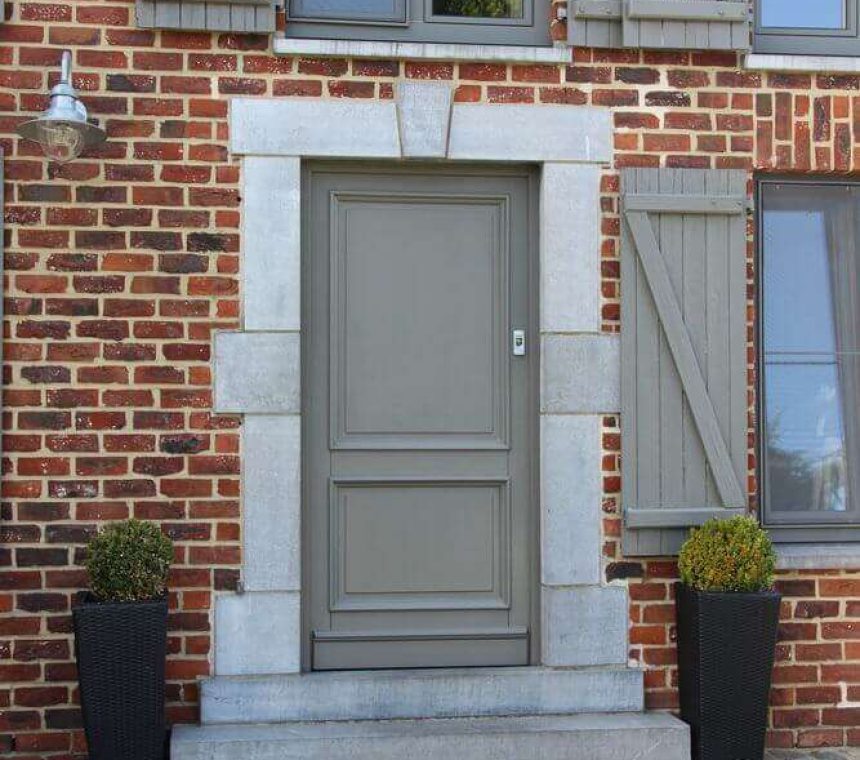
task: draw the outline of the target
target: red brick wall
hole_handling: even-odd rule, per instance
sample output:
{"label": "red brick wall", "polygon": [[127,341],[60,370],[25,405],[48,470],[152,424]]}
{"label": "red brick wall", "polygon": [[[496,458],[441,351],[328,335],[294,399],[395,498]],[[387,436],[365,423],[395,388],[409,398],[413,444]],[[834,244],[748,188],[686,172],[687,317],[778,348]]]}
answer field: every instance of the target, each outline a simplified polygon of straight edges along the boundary
{"label": "red brick wall", "polygon": [[[239,163],[228,155],[227,100],[236,94],[276,97],[391,97],[396,77],[456,79],[458,100],[606,105],[615,108],[617,165],[699,166],[847,171],[854,166],[854,113],[860,114],[860,77],[767,76],[738,71],[734,55],[577,50],[570,67],[274,58],[265,36],[186,34],[134,29],[132,2],[9,3],[0,34],[0,143],[6,154],[6,230],[3,499],[0,556],[0,755],[65,758],[82,754],[69,629],[69,608],[85,580],[81,568],[82,546],[100,522],[132,515],[159,521],[177,543],[176,567],[173,574],[169,678],[170,720],[195,720],[196,677],[208,673],[211,593],[234,587],[240,562],[239,433],[237,418],[211,416],[210,336],[213,328],[236,326],[239,313]],[[786,626],[776,699],[774,743],[858,741],[856,712],[838,705],[860,698],[860,653],[857,646],[858,580],[821,573],[806,575],[785,609],[800,625]],[[673,705],[672,636],[668,583],[675,571],[670,561],[625,564],[617,548],[619,420],[607,417],[605,526],[607,565],[611,575],[642,575],[631,582],[634,654],[648,666],[648,700],[653,707]],[[105,146],[64,167],[47,164],[35,146],[16,139],[16,123],[43,108],[63,48],[74,50],[76,83],[90,110],[109,130]],[[617,173],[608,169],[604,182],[604,321],[606,330],[618,330],[618,244]]]}

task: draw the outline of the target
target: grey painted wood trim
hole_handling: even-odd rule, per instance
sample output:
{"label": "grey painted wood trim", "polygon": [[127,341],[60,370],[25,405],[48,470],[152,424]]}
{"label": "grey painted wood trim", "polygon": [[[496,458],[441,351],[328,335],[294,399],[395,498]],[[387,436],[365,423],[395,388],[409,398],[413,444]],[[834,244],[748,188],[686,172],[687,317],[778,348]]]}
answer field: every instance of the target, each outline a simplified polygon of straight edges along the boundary
{"label": "grey painted wood trim", "polygon": [[625,523],[628,528],[666,528],[679,527],[684,528],[700,525],[708,520],[716,517],[721,519],[746,514],[746,509],[704,508],[697,509],[632,509],[625,512]]}
{"label": "grey painted wood trim", "polygon": [[627,0],[627,16],[632,19],[666,20],[717,21],[723,22],[736,21],[744,21],[748,19],[749,10],[746,0],[735,2],[727,0],[696,0],[692,2],[688,0]]}
{"label": "grey painted wood trim", "polygon": [[622,0],[573,0],[570,15],[568,16],[576,20],[585,19],[603,20],[610,19],[621,20],[623,11],[623,4]]}
{"label": "grey painted wood trim", "polygon": [[749,50],[751,42],[751,33],[747,0],[634,0],[628,0],[622,22],[623,46],[636,48],[720,50]]}
{"label": "grey painted wood trim", "polygon": [[646,213],[633,211],[625,213],[662,325],[709,461],[714,479],[722,501],[726,506],[740,508],[745,505],[743,490],[734,471],[728,449],[720,428],[716,415],[676,298],[653,230]]}
{"label": "grey painted wood trim", "polygon": [[575,46],[606,48],[622,46],[622,28],[623,4],[622,0],[569,0],[568,21],[568,44]]}
{"label": "grey painted wood trim", "polygon": [[259,0],[231,0],[231,2],[212,2],[208,0],[136,0],[135,15],[137,26],[145,28],[187,29],[188,30],[266,33],[275,32],[275,6],[273,2],[266,3]]}
{"label": "grey painted wood trim", "polygon": [[717,215],[738,214],[744,213],[746,206],[745,200],[740,198],[687,195],[674,195],[643,194],[626,196],[624,203],[626,211],[663,213],[670,212],[689,214],[713,214]]}

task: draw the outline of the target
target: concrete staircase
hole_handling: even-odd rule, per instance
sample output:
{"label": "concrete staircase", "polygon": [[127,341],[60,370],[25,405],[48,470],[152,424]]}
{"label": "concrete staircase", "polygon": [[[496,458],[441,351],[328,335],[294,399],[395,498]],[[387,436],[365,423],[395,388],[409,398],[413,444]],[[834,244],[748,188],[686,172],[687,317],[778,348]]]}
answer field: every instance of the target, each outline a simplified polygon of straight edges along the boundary
{"label": "concrete staircase", "polygon": [[308,673],[281,676],[215,677],[201,683],[201,726],[176,726],[172,738],[171,760],[286,760],[290,758],[369,760],[544,760],[689,760],[689,733],[686,725],[669,715],[643,713],[642,672],[622,667],[558,669],[531,667]]}

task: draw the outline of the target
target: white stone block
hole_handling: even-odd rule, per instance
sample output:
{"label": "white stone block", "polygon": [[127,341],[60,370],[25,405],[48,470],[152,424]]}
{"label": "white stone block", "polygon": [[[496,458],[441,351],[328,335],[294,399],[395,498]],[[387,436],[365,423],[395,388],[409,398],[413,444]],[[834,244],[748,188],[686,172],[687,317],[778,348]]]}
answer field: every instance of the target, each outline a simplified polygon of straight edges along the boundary
{"label": "white stone block", "polygon": [[217,597],[215,608],[215,671],[217,675],[281,674],[299,672],[301,635],[300,597],[297,592],[248,592]]}
{"label": "white stone block", "polygon": [[316,157],[368,158],[400,158],[400,151],[395,102],[363,101],[353,99],[327,100],[314,98],[302,99],[262,99],[234,98],[231,102],[231,149],[234,154],[244,154]]}
{"label": "white stone block", "polygon": [[248,156],[243,163],[243,261],[244,326],[246,330],[299,330],[301,322],[300,309],[301,252],[301,215],[300,204],[301,172],[300,159],[293,157],[270,157]]}
{"label": "white stone block", "polygon": [[609,162],[611,158],[611,133],[610,113],[609,109],[564,106],[560,105],[538,105],[454,104],[448,158],[462,160],[588,162]]}
{"label": "white stone block", "polygon": [[541,331],[599,332],[600,327],[600,213],[599,206],[600,166],[585,164],[545,163],[542,170],[540,212],[541,224],[540,247],[540,279]]}
{"label": "white stone block", "polygon": [[550,334],[541,335],[541,412],[546,413],[570,414],[575,413],[617,413],[620,408],[620,342],[618,334]]}
{"label": "white stone block", "polygon": [[443,82],[404,81],[397,83],[396,100],[403,158],[444,158],[446,154],[453,96],[453,86]]}
{"label": "white stone block", "polygon": [[598,584],[600,580],[601,528],[600,417],[592,415],[542,415],[541,420],[541,575],[544,584],[557,585]]}
{"label": "white stone block", "polygon": [[299,591],[301,587],[301,539],[300,492],[301,448],[300,421],[299,415],[247,415],[243,428],[243,453],[244,587],[250,591]]}
{"label": "white stone block", "polygon": [[581,586],[564,588],[544,587],[542,593],[542,654],[543,664],[553,666],[621,665],[628,662],[628,604],[626,587],[616,586]]}
{"label": "white stone block", "polygon": [[300,414],[300,338],[298,332],[216,332],[214,342],[214,410],[219,413]]}

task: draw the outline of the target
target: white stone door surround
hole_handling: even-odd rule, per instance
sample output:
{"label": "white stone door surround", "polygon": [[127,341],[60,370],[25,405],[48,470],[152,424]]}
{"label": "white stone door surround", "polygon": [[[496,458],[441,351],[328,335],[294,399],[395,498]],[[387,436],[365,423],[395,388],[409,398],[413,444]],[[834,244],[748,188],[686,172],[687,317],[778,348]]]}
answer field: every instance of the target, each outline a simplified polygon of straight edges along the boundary
{"label": "white stone door surround", "polygon": [[475,161],[533,163],[541,165],[540,214],[540,497],[541,665],[560,667],[626,664],[628,615],[626,588],[601,585],[601,414],[619,409],[619,358],[617,337],[600,333],[600,280],[599,189],[601,167],[611,159],[611,124],[609,110],[582,106],[454,104],[448,83],[401,82],[395,100],[234,99],[231,104],[231,148],[243,158],[243,331],[215,334],[215,411],[244,414],[243,445],[244,560],[241,592],[217,596],[215,614],[215,675],[290,674],[301,671],[301,393],[300,389],[301,161],[306,158]]}

